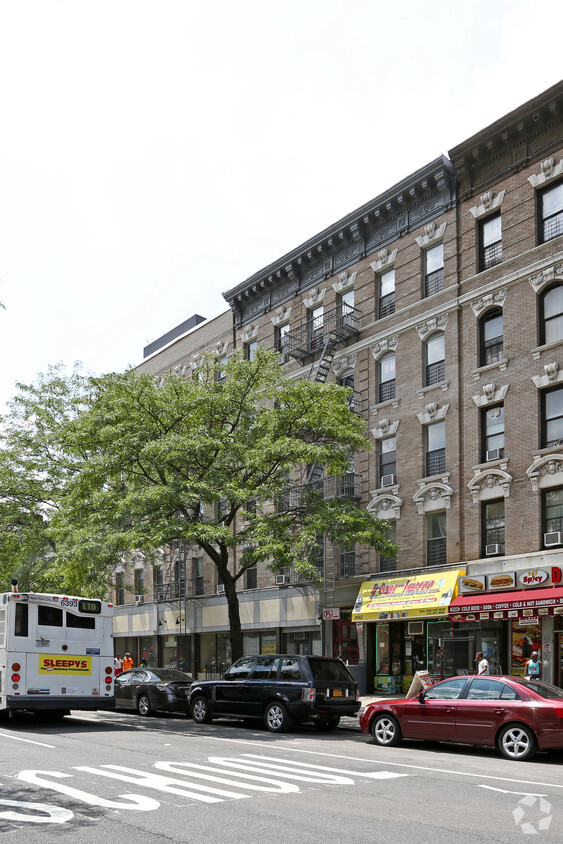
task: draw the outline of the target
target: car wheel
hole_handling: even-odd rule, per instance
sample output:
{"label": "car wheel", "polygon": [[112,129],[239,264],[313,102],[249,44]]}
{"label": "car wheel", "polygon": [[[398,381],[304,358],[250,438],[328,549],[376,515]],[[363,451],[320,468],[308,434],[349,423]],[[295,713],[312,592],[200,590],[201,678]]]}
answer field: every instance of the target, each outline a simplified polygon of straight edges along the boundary
{"label": "car wheel", "polygon": [[137,701],[137,710],[140,715],[145,716],[149,716],[152,712],[152,706],[149,699],[146,695],[141,695]]}
{"label": "car wheel", "polygon": [[333,730],[337,728],[340,722],[340,715],[326,717],[322,718],[318,718],[315,722],[317,728],[322,731],[329,731]]}
{"label": "car wheel", "polygon": [[291,725],[292,721],[283,704],[276,702],[272,702],[266,707],[264,718],[267,729],[273,732],[282,732],[288,729]]}
{"label": "car wheel", "polygon": [[212,719],[209,708],[208,701],[202,696],[200,696],[195,698],[191,705],[191,712],[193,720],[197,723],[210,723]]}
{"label": "car wheel", "polygon": [[400,727],[396,719],[392,716],[386,713],[381,713],[373,719],[370,727],[371,733],[375,743],[384,746],[395,746],[400,742],[402,737]]}
{"label": "car wheel", "polygon": [[515,724],[504,727],[500,732],[497,743],[500,753],[506,758],[513,760],[522,761],[530,759],[535,753],[537,749],[537,744],[535,736],[532,731],[525,726],[519,724]]}

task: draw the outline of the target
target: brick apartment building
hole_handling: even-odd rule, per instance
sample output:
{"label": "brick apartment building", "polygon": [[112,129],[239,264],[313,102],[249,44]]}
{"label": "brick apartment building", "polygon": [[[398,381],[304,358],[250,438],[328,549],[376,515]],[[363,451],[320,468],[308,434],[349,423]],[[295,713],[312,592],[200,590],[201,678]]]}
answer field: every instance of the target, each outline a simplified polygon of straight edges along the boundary
{"label": "brick apartment building", "polygon": [[[147,348],[138,370],[160,374],[176,367],[190,378],[204,350],[226,357],[235,349],[277,348],[287,378],[335,379],[353,389],[349,406],[363,417],[374,450],[359,455],[344,483],[320,476],[315,479],[326,495],[345,495],[390,523],[389,535],[401,548],[395,559],[378,558],[374,551],[324,546],[322,587],[303,582],[290,570],[274,575],[266,569],[251,572],[240,593],[246,653],[308,652],[340,655],[349,662],[365,690],[407,688],[415,671],[423,668],[440,677],[472,669],[475,650],[487,651],[493,671],[518,674],[532,647],[541,648],[545,678],[563,686],[563,588],[563,328],[563,193],[562,122],[563,84],[558,84],[504,117],[225,293],[229,309],[213,320],[192,319]],[[229,660],[227,608],[213,565],[192,549],[180,547],[165,550],[161,566],[149,567],[141,557],[119,574],[116,623],[117,648],[201,675],[217,673]]]}

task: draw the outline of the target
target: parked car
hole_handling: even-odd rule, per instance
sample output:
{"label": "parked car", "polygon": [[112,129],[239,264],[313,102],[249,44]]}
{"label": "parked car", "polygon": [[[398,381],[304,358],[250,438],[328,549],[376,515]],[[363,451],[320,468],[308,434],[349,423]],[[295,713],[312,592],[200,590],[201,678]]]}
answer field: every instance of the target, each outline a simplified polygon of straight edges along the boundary
{"label": "parked car", "polygon": [[370,703],[360,715],[360,725],[363,733],[371,733],[376,744],[389,747],[398,744],[403,738],[444,741],[496,747],[503,756],[512,760],[528,760],[539,750],[563,748],[563,690],[541,681],[512,676],[463,676],[447,679],[436,684],[414,698]]}
{"label": "parked car", "polygon": [[157,668],[135,668],[123,672],[115,677],[115,703],[116,709],[135,709],[140,715],[147,716],[156,711],[180,712],[189,714],[188,705],[188,693],[193,680],[191,676],[178,670]]}
{"label": "parked car", "polygon": [[246,719],[262,719],[271,732],[282,732],[296,722],[313,722],[321,729],[331,730],[337,727],[342,715],[354,715],[360,707],[358,687],[344,663],[339,659],[311,656],[276,654],[240,658],[218,681],[195,681],[191,688],[189,699],[192,716],[196,723],[209,723],[213,718],[224,717]]}

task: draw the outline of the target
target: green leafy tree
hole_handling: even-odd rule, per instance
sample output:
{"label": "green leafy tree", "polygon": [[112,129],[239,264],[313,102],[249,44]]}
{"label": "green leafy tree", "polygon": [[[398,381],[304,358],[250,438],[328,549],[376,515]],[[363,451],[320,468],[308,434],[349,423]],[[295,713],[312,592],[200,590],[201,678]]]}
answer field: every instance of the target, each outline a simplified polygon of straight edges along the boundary
{"label": "green leafy tree", "polygon": [[233,659],[242,654],[242,635],[236,584],[248,567],[264,560],[274,570],[290,565],[305,575],[319,578],[313,562],[319,551],[319,536],[347,547],[359,543],[374,547],[381,553],[393,553],[397,548],[382,537],[384,524],[347,499],[326,499],[306,482],[310,466],[322,466],[326,476],[340,476],[348,470],[351,456],[367,446],[362,421],[347,408],[347,390],[333,383],[290,380],[281,373],[277,354],[260,350],[252,362],[235,355],[226,365],[209,356],[191,381],[173,373],[161,379],[131,371],[92,379],[87,404],[64,425],[64,447],[67,467],[64,492],[48,528],[62,558],[77,563],[76,548],[102,551],[102,560],[107,560],[119,550],[139,550],[147,554],[177,539],[200,547],[213,561],[224,585],[229,615]]}

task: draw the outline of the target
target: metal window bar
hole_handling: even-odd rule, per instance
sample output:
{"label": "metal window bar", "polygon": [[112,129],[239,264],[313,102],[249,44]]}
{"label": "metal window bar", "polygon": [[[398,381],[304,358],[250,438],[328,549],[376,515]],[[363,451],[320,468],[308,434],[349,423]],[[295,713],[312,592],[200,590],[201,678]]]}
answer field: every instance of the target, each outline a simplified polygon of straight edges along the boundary
{"label": "metal window bar", "polygon": [[396,396],[396,383],[395,379],[394,379],[379,384],[378,397],[379,395],[379,402],[382,402],[394,399]]}
{"label": "metal window bar", "polygon": [[482,268],[487,269],[502,262],[502,241],[498,241],[483,248],[482,261]]}
{"label": "metal window bar", "polygon": [[426,386],[428,386],[442,382],[445,378],[445,361],[440,361],[426,365]]}
{"label": "metal window bar", "polygon": [[342,342],[358,334],[360,329],[360,318],[361,314],[359,310],[345,303],[341,303],[339,306],[328,311],[314,320],[309,320],[303,324],[291,330],[285,335],[288,339],[287,352],[293,357],[302,360],[315,354],[323,344],[325,338],[332,334],[337,342]]}
{"label": "metal window bar", "polygon": [[445,449],[439,449],[435,451],[428,452],[426,456],[426,476],[431,476],[443,473],[445,470]]}
{"label": "metal window bar", "polygon": [[546,517],[546,532],[563,532],[563,515],[558,517]]}
{"label": "metal window bar", "polygon": [[444,269],[441,268],[429,274],[425,277],[425,296],[427,297],[442,290],[444,286]]}
{"label": "metal window bar", "polygon": [[446,563],[446,537],[437,537],[439,538],[427,539],[426,543],[427,553],[427,565],[438,565]]}
{"label": "metal window bar", "polygon": [[395,294],[394,292],[381,297],[379,301],[379,317],[380,319],[392,314],[395,312]]}
{"label": "metal window bar", "polygon": [[358,414],[363,412],[363,398],[361,392],[355,391],[347,397],[347,402],[348,406],[351,411]]}
{"label": "metal window bar", "polygon": [[563,212],[560,212],[555,216],[543,221],[543,240],[546,241],[550,240],[562,234],[563,232]]}
{"label": "metal window bar", "polygon": [[397,570],[397,556],[385,557],[381,556],[380,559],[380,563],[379,568],[380,572],[388,572]]}
{"label": "metal window bar", "polygon": [[346,578],[354,577],[356,574],[356,555],[354,551],[341,552],[339,556],[339,577]]}
{"label": "metal window bar", "polygon": [[484,347],[485,365],[488,364],[494,363],[502,359],[503,355],[503,337],[496,337],[498,338],[493,338],[485,342]]}
{"label": "metal window bar", "polygon": [[504,547],[505,541],[505,530],[504,525],[500,527],[496,527],[486,528],[485,535],[486,540],[486,544],[498,544]]}

